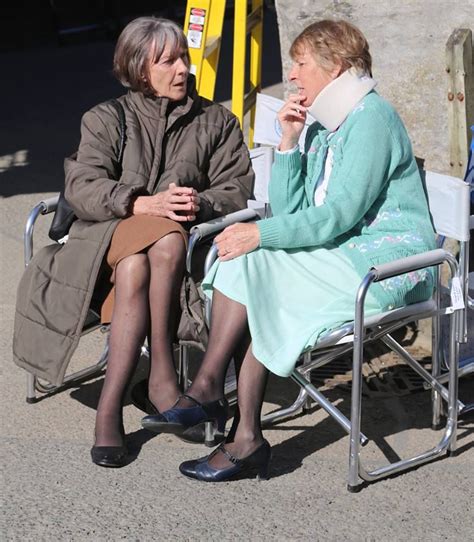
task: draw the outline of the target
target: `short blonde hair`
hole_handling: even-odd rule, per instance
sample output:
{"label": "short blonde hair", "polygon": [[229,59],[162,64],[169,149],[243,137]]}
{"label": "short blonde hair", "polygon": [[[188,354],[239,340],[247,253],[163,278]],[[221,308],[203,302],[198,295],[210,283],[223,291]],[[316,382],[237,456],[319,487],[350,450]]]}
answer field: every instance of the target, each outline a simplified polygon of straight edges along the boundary
{"label": "short blonde hair", "polygon": [[321,20],[306,27],[294,40],[290,49],[290,55],[293,59],[302,53],[303,49],[307,48],[314,53],[319,64],[324,70],[331,71],[340,61],[343,71],[353,67],[360,73],[372,76],[372,61],[367,40],[361,31],[355,26],[343,20]]}
{"label": "short blonde hair", "polygon": [[187,40],[181,28],[174,22],[164,18],[148,17],[139,17],[128,24],[119,36],[115,50],[113,64],[113,73],[125,87],[151,95],[155,93],[149,82],[149,71],[150,57],[153,56],[155,63],[160,58],[166,46],[170,46],[172,52],[178,56],[184,51],[189,65],[189,54]]}

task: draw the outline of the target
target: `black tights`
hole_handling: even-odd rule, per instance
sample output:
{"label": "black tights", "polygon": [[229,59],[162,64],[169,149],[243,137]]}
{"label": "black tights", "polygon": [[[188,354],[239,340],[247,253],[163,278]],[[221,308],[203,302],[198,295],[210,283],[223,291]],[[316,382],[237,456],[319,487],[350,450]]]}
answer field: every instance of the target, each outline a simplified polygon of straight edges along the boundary
{"label": "black tights", "polygon": [[179,304],[179,293],[185,262],[185,246],[182,236],[177,233],[171,233],[162,238],[149,248],[147,252],[129,256],[118,263],[115,270],[115,300],[109,339],[109,355],[104,383],[97,410],[95,433],[95,446],[117,446],[123,443],[122,408],[123,398],[139,357],[141,347],[148,332],[151,355],[149,384],[149,398],[159,410],[165,410],[171,407],[178,397],[179,392],[172,354],[172,340]]}
{"label": "black tights", "polygon": [[[232,427],[227,438],[226,448],[237,457],[245,457],[255,450],[263,441],[260,417],[268,371],[253,355],[251,348],[246,309],[244,305],[230,299],[217,290],[213,290],[213,298],[209,344],[201,367],[188,392],[194,398],[202,402],[214,400],[223,396],[225,376],[230,360],[234,357],[238,382],[238,407]],[[210,463],[217,468],[230,465],[224,454],[215,454]],[[186,400],[180,399],[180,406],[187,406]]]}

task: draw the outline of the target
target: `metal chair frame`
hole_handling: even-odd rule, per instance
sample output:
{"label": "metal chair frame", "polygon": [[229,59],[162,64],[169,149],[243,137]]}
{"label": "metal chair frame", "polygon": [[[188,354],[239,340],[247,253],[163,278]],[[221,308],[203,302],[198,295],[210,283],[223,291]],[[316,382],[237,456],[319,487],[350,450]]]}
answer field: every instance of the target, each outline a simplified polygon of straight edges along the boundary
{"label": "metal chair frame", "polygon": [[[34,403],[43,398],[60,392],[72,386],[78,385],[86,380],[99,376],[106,367],[108,356],[108,339],[98,361],[87,367],[66,375],[61,385],[53,385],[38,378],[31,373],[27,372],[26,399],[27,403]],[[230,224],[254,220],[260,216],[252,209],[244,209],[201,225],[207,227],[206,235],[191,232],[186,258],[187,268],[191,271],[192,256],[196,246],[214,236]],[[59,196],[55,196],[39,202],[31,211],[27,219],[24,232],[24,262],[26,267],[33,257],[34,245],[34,230],[37,219],[42,215],[46,215],[56,210]],[[189,382],[189,346],[181,344],[179,348],[178,371],[178,378],[180,384],[185,390]],[[98,314],[82,330],[82,336],[100,328],[104,333],[108,333],[109,326],[101,326]],[[205,429],[208,436],[207,442],[214,442],[211,425]],[[142,355],[149,356],[148,346],[142,345]],[[234,383],[229,383],[226,392],[231,393]]]}
{"label": "metal chair frame", "polygon": [[[460,279],[465,306],[473,304],[467,293],[467,283],[468,239],[460,237],[461,248],[460,263],[447,251],[439,249],[372,268],[363,279],[356,293],[355,314],[354,320],[327,334],[310,350],[302,354],[302,364],[297,367],[290,377],[300,388],[300,393],[292,405],[262,417],[263,424],[269,424],[293,414],[300,409],[306,410],[311,400],[315,402],[329,414],[350,436],[349,454],[348,491],[355,492],[361,489],[361,482],[372,482],[417,466],[439,457],[443,452],[454,453],[456,449],[456,433],[458,414],[467,407],[458,399],[458,377],[473,372],[474,366],[469,366],[458,372],[459,344],[467,341],[466,310],[451,305],[441,308],[441,275],[439,268],[444,262],[448,265],[451,276]],[[432,389],[433,418],[432,422],[433,428],[439,429],[442,400],[447,403],[446,425],[439,442],[436,446],[413,457],[380,467],[370,471],[365,468],[361,459],[361,448],[370,441],[361,431],[362,381],[362,369],[364,346],[379,340],[395,352],[425,381],[426,387]],[[434,266],[438,269],[433,299],[366,318],[364,316],[364,304],[366,295],[371,284],[412,271]],[[353,352],[353,369],[350,420],[310,382],[310,372],[351,351]],[[392,333],[415,320],[419,320],[431,317],[433,326],[432,355],[432,370],[431,374],[393,338]],[[450,318],[449,362],[447,374],[441,376],[440,351],[441,353],[440,317]],[[465,183],[459,179],[454,179],[462,193],[458,203],[462,208],[457,210],[464,213],[468,194]],[[218,255],[214,245],[206,259],[206,273]],[[432,213],[439,213],[440,209],[432,209]],[[206,313],[210,315],[209,304]],[[448,382],[448,389],[444,386]]]}
{"label": "metal chair frame", "polygon": [[[474,372],[474,364],[458,369],[459,344],[467,341],[466,310],[449,306],[441,309],[440,300],[441,281],[439,271],[434,295],[431,301],[412,305],[373,317],[364,318],[364,302],[370,284],[415,270],[447,263],[452,277],[457,277],[461,282],[465,306],[472,308],[474,303],[468,296],[468,275],[469,239],[460,239],[461,250],[459,264],[452,255],[441,249],[376,267],[369,271],[358,288],[354,321],[324,336],[313,349],[302,355],[303,363],[292,373],[291,378],[301,389],[293,405],[264,416],[261,421],[266,424],[274,422],[309,406],[311,399],[320,405],[350,436],[348,487],[349,491],[358,491],[361,486],[360,481],[369,482],[418,466],[439,456],[445,451],[452,455],[456,449],[456,431],[458,414],[466,407],[457,398],[458,377]],[[438,429],[441,416],[441,404],[443,399],[447,404],[447,414],[446,425],[438,445],[414,457],[396,462],[370,471],[366,470],[361,460],[361,448],[368,443],[368,438],[361,432],[362,366],[364,345],[381,339],[384,344],[400,355],[423,379],[427,387],[432,389],[433,415],[432,426]],[[335,359],[353,349],[353,375],[350,420],[310,382],[311,371]],[[411,321],[431,317],[433,324],[433,348],[432,373],[427,372],[390,334]],[[228,226],[236,222],[256,220],[267,216],[267,206],[248,209],[194,227],[191,232],[186,260],[187,270],[191,271],[192,254],[198,244],[211,238]],[[108,350],[107,343],[100,359],[91,366],[66,376],[62,385],[56,386],[41,381],[27,372],[27,402],[33,403],[38,400],[37,393],[48,396],[100,374],[106,366]],[[54,211],[57,204],[57,196],[42,201],[32,209],[27,221],[25,231],[25,266],[29,263],[33,254],[33,240],[34,226],[38,217]],[[450,317],[449,371],[441,375],[440,353],[441,347],[440,320],[441,316]],[[189,346],[180,345],[178,373],[184,390],[189,382]],[[217,257],[217,251],[214,245],[206,256],[205,274]],[[206,442],[211,443],[215,440],[211,424],[206,424]],[[235,379],[227,383],[226,394],[235,391]],[[210,317],[210,304],[206,302],[205,311],[209,323]],[[97,329],[100,323],[85,329],[84,333]],[[148,354],[145,346],[143,352]]]}

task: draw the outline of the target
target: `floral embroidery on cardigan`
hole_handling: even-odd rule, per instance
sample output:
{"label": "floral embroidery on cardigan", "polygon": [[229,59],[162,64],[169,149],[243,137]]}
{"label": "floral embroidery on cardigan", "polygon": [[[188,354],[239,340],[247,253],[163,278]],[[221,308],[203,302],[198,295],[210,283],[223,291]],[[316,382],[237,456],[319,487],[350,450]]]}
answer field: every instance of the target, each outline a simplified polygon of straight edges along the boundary
{"label": "floral embroidery on cardigan", "polygon": [[381,238],[372,240],[368,243],[360,243],[356,245],[360,252],[364,253],[376,250],[381,247],[384,243],[409,245],[412,243],[418,243],[423,242],[423,236],[416,234],[404,234],[406,235],[386,236]]}
{"label": "floral embroidery on cardigan", "polygon": [[432,276],[427,269],[420,270],[408,273],[395,277],[381,281],[380,284],[386,291],[396,291],[402,288],[412,288],[422,282],[432,282]]}
{"label": "floral embroidery on cardigan", "polygon": [[400,208],[397,208],[392,210],[391,209],[378,213],[373,219],[368,217],[364,218],[364,222],[367,227],[374,227],[378,226],[381,222],[399,218],[403,215],[402,214]]}

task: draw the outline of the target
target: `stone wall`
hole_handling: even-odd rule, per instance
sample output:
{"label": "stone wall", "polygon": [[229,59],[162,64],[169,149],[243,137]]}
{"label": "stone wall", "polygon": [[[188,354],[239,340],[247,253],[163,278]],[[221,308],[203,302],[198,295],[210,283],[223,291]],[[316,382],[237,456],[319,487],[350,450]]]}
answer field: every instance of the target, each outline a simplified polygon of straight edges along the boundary
{"label": "stone wall", "polygon": [[458,27],[474,29],[474,0],[355,0],[349,1],[331,0],[276,0],[285,87],[288,92],[288,88],[285,78],[290,66],[288,51],[292,40],[306,26],[312,22],[324,18],[344,18],[357,25],[365,34],[369,42],[373,59],[374,77],[379,83],[377,89],[381,94],[394,104],[407,126],[417,155],[426,159],[425,168],[449,174],[449,162],[447,112],[447,81],[445,69],[445,45],[452,31]]}

